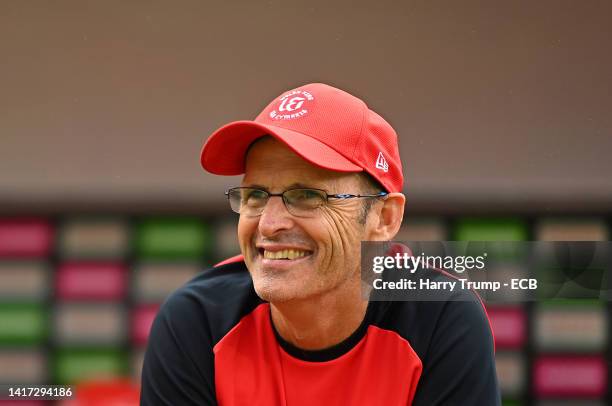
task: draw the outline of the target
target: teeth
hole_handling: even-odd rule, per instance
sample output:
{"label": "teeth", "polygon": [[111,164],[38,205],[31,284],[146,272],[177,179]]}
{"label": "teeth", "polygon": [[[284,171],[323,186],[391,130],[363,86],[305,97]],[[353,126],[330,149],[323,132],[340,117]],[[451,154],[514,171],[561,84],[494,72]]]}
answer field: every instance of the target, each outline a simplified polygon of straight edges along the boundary
{"label": "teeth", "polygon": [[264,259],[287,259],[292,260],[297,258],[304,257],[307,253],[306,251],[290,249],[285,250],[275,251],[270,251],[264,250]]}

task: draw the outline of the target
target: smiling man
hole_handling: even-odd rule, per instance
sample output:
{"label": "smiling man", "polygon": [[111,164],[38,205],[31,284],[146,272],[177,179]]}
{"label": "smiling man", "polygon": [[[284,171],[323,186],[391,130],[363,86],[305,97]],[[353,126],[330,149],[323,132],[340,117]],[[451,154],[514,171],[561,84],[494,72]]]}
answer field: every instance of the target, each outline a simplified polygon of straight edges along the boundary
{"label": "smiling man", "polygon": [[496,405],[500,403],[495,373],[492,337],[483,307],[476,296],[452,301],[420,302],[367,301],[363,297],[360,265],[361,241],[391,241],[400,227],[404,211],[403,178],[395,130],[382,118],[368,108],[363,101],[343,91],[324,84],[309,84],[284,93],[270,103],[255,120],[229,123],[210,136],[201,153],[202,166],[212,173],[224,175],[244,174],[241,184],[226,191],[230,206],[239,215],[238,236],[242,255],[205,271],[172,295],[163,305],[153,325],[143,367],[141,404],[146,405],[391,405]]}

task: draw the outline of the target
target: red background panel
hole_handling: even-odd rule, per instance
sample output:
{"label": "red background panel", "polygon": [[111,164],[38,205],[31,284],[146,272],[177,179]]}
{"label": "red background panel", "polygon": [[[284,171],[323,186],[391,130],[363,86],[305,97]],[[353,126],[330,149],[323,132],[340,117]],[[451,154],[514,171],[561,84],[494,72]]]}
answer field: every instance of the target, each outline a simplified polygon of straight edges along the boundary
{"label": "red background panel", "polygon": [[576,396],[601,397],[605,395],[607,383],[607,368],[603,358],[595,356],[543,356],[536,360],[534,366],[534,386],[538,397],[563,397]]}
{"label": "red background panel", "polygon": [[57,292],[57,297],[61,299],[87,299],[110,300],[121,300],[125,294],[127,285],[127,270],[123,264],[115,263],[70,262],[60,265],[58,270],[56,282]]}
{"label": "red background panel", "polygon": [[40,257],[48,255],[52,246],[53,234],[52,226],[46,220],[33,218],[26,219],[0,219],[0,257]]}
{"label": "red background panel", "polygon": [[160,306],[156,304],[154,305],[146,305],[140,306],[133,310],[132,317],[132,339],[135,344],[142,345],[146,344],[151,327],[155,317],[156,316]]}
{"label": "red background panel", "polygon": [[489,318],[494,333],[496,348],[515,348],[522,347],[526,340],[526,315],[523,308],[515,307],[491,307],[486,308]]}

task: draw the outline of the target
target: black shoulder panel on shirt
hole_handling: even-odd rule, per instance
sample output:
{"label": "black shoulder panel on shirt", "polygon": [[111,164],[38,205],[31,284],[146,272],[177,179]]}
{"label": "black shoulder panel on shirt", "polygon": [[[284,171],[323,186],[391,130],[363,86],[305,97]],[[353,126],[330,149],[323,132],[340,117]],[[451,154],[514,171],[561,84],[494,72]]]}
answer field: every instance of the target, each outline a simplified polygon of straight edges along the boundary
{"label": "black shoulder panel on shirt", "polygon": [[[384,329],[394,331],[407,340],[423,363],[423,371],[412,406],[431,405],[497,405],[501,404],[495,369],[493,336],[485,309],[480,299],[475,292],[468,290],[441,291],[438,300],[419,301],[413,300],[386,302],[374,302],[376,311],[372,312],[371,324]],[[452,276],[437,270],[426,270],[428,278],[438,281],[450,281],[455,280]]]}
{"label": "black shoulder panel on shirt", "polygon": [[[394,331],[407,340],[421,359],[425,359],[435,335],[439,339],[453,340],[455,335],[460,334],[460,330],[446,332],[442,335],[440,331],[441,326],[452,318],[460,317],[463,321],[466,328],[476,325],[481,329],[480,334],[474,334],[473,340],[481,340],[492,341],[492,336],[487,316],[481,300],[475,292],[468,290],[440,290],[436,299],[431,301],[432,295],[428,294],[429,300],[420,300],[418,292],[412,301],[408,295],[402,297],[406,300],[374,302],[376,311],[371,312],[371,317],[370,323],[384,329]],[[440,271],[426,268],[424,277],[436,281],[452,281],[457,279],[452,276]]]}
{"label": "black shoulder panel on shirt", "polygon": [[142,371],[141,406],[175,405],[216,405],[213,349],[217,342],[247,314],[251,312],[261,301],[254,292],[250,276],[243,262],[237,262],[203,271],[168,297],[161,307],[153,323],[149,337]]}
{"label": "black shoulder panel on shirt", "polygon": [[212,336],[212,342],[213,346],[220,340],[243,318],[263,302],[255,293],[251,277],[244,262],[240,261],[208,269],[199,274],[178,290],[172,296],[181,295],[189,298],[201,308],[201,313],[207,317],[205,321]]}

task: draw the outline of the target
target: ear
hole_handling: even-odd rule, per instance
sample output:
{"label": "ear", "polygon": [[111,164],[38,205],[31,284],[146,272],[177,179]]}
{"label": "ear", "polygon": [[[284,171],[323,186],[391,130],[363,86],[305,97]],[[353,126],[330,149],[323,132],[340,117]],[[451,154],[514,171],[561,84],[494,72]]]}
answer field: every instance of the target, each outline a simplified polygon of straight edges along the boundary
{"label": "ear", "polygon": [[388,241],[393,239],[399,230],[403,219],[404,209],[406,199],[402,193],[389,193],[382,201],[382,205],[379,204],[375,205],[376,210],[372,210],[372,226],[369,237],[373,241]]}

